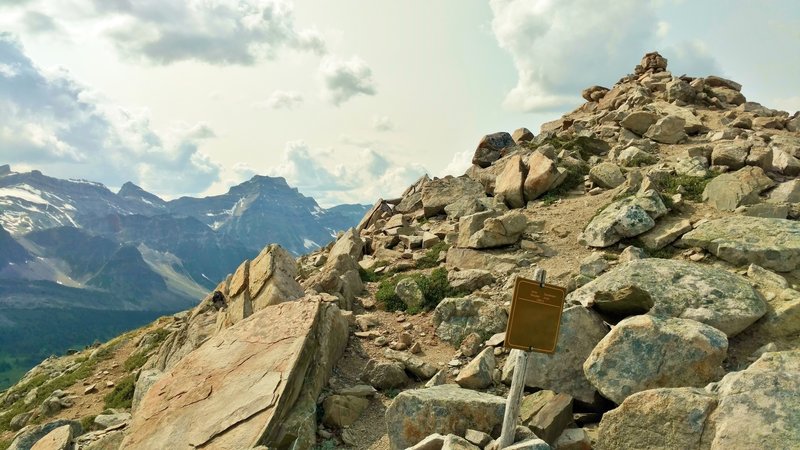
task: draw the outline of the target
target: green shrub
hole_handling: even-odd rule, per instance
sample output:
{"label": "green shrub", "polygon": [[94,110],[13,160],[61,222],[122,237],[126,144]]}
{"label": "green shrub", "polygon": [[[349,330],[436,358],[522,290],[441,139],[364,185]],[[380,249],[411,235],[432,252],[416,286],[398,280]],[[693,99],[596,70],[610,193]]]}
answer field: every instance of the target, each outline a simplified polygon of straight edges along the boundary
{"label": "green shrub", "polygon": [[12,442],[12,440],[10,439],[8,440],[0,440],[0,450],[5,450],[9,448]]}
{"label": "green shrub", "polygon": [[[374,282],[381,281],[392,275],[392,271],[385,271],[381,273],[376,273],[374,268],[366,269],[359,267],[359,274],[362,282]],[[373,267],[377,268],[389,266],[388,262],[381,260],[382,261],[377,261]]]}
{"label": "green shrub", "polygon": [[120,380],[115,387],[112,392],[108,393],[104,398],[105,408],[122,409],[131,408],[135,386],[134,374],[131,374]]}
{"label": "green shrub", "polygon": [[664,177],[656,183],[658,189],[662,192],[672,194],[677,194],[682,187],[682,194],[685,199],[695,202],[702,202],[702,194],[706,186],[710,180],[718,175],[714,173],[703,177],[697,177],[685,175],[671,175]]}
{"label": "green shrub", "polygon": [[86,416],[81,419],[80,421],[83,431],[86,432],[92,431],[94,427],[94,420],[96,417],[96,415],[89,415],[91,416]]}
{"label": "green shrub", "polygon": [[123,364],[125,371],[130,372],[143,366],[147,360],[150,352],[161,344],[169,334],[169,331],[162,328],[147,334],[154,335],[154,339],[144,348],[131,354]]}
{"label": "green shrub", "polygon": [[439,243],[430,248],[423,257],[416,262],[416,267],[419,269],[424,269],[436,267],[439,265],[438,258],[440,253],[449,249],[450,245],[444,242],[439,242]]}
{"label": "green shrub", "polygon": [[[410,275],[400,276],[396,276],[382,281],[375,295],[376,301],[383,304],[387,311],[406,311],[413,314],[426,310],[434,309],[442,299],[449,297],[460,297],[466,295],[466,292],[456,290],[449,283],[447,279],[447,271],[443,268],[437,268],[428,275],[418,273]],[[423,301],[420,306],[420,310],[407,310],[406,306],[396,294],[395,289],[398,283],[406,278],[410,278],[414,280],[419,287],[423,295]]]}
{"label": "green shrub", "polygon": [[314,450],[333,450],[337,448],[337,441],[334,439],[326,439],[314,447]]}

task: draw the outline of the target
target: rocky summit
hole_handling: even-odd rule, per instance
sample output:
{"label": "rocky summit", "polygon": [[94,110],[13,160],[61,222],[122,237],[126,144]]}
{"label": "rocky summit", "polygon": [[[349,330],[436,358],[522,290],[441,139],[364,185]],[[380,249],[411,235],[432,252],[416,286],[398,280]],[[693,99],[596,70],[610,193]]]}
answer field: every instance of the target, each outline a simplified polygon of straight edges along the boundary
{"label": "rocky summit", "polygon": [[[525,389],[510,449],[790,449],[800,441],[800,180],[800,116],[747,101],[739,83],[709,73],[702,76],[672,75],[666,57],[652,51],[613,86],[592,86],[583,91],[584,104],[538,130],[495,131],[479,139],[468,172],[440,178],[422,177],[396,199],[378,199],[356,227],[338,234],[335,242],[297,258],[278,244],[267,245],[258,255],[240,262],[196,307],[69,356],[46,359],[0,397],[0,448],[36,449],[496,449],[517,356],[503,347],[515,280],[545,268],[548,282],[568,288],[555,354],[532,354],[524,376]],[[6,237],[6,259],[12,262],[29,256]],[[149,200],[130,185],[120,196]]]}

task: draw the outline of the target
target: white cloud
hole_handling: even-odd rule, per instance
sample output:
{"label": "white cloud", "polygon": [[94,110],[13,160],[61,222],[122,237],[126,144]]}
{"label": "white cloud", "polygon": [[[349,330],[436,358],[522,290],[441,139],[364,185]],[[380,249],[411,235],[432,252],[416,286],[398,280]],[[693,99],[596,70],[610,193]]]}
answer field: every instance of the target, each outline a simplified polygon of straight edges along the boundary
{"label": "white cloud", "polygon": [[301,93],[290,91],[275,90],[267,99],[266,101],[259,103],[256,106],[260,108],[279,109],[285,109],[290,110],[296,108],[305,101]]}
{"label": "white cloud", "polygon": [[659,21],[657,24],[657,29],[656,33],[657,37],[661,38],[662,39],[666,37],[669,33],[671,27],[669,22],[663,21]]}
{"label": "white cloud", "polygon": [[163,194],[199,192],[218,180],[220,167],[199,150],[200,143],[215,136],[209,126],[179,124],[163,135],[156,133],[150,125],[147,111],[126,110],[103,102],[100,96],[73,80],[63,70],[50,73],[41,70],[28,59],[17,42],[7,34],[0,33],[0,66],[14,69],[0,72],[0,143],[5,161],[12,163],[21,162],[33,164],[43,171],[82,178],[93,178],[112,186],[118,186],[128,180]]}
{"label": "white cloud", "polygon": [[472,165],[472,158],[475,152],[467,150],[468,151],[458,152],[454,154],[452,159],[448,165],[443,169],[439,176],[443,177],[448,175],[457,176],[463,175]]}
{"label": "white cloud", "polygon": [[[120,53],[130,58],[156,64],[169,64],[182,61],[195,60],[215,65],[237,64],[252,65],[262,59],[274,59],[281,50],[309,51],[321,55],[326,52],[326,43],[321,33],[314,28],[303,28],[296,25],[292,2],[288,0],[97,0],[50,2],[42,0],[23,1],[16,0],[9,6],[20,11],[24,28],[30,34],[43,34],[61,30],[60,37],[69,39],[69,32],[82,35],[99,33],[105,39],[109,40]],[[73,26],[68,30],[60,29],[58,18],[69,17]]]}
{"label": "white cloud", "polygon": [[373,128],[377,131],[390,131],[394,129],[394,124],[391,119],[387,116],[374,116],[372,123]]}
{"label": "white cloud", "polygon": [[371,203],[380,197],[386,198],[397,196],[426,171],[422,166],[415,164],[402,164],[392,161],[380,152],[372,149],[361,149],[355,157],[346,157],[344,151],[332,149],[312,149],[303,141],[293,141],[286,144],[283,160],[277,165],[267,171],[268,175],[285,177],[290,185],[297,187],[303,194],[313,196],[323,206],[354,202]]}
{"label": "white cloud", "polygon": [[326,56],[321,62],[319,72],[322,82],[322,98],[334,105],[338,106],[359,94],[371,96],[375,95],[377,91],[372,76],[372,70],[362,58],[354,56],[347,60],[334,56]]}
{"label": "white cloud", "polygon": [[[699,73],[697,69],[716,66],[709,54],[696,52],[700,47],[696,44],[659,42],[659,26],[653,2],[635,0],[489,0],[493,15],[492,28],[499,45],[511,54],[518,74],[518,83],[507,95],[504,104],[507,108],[522,111],[561,111],[580,103],[580,91],[593,84],[613,83],[619,78],[621,67],[631,71],[644,53],[658,48],[673,47],[685,52],[681,59],[693,63],[692,67],[681,67],[688,72]],[[672,62],[672,56],[664,49],[661,53]]]}

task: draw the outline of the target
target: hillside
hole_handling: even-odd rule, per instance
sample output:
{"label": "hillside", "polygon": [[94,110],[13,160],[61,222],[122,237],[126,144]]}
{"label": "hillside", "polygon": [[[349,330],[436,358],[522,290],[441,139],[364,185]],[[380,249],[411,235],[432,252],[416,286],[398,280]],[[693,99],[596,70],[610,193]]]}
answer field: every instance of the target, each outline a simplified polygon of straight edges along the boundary
{"label": "hillside", "polygon": [[[592,86],[583,91],[584,104],[533,133],[526,128],[483,136],[475,150],[472,167],[464,175],[421,179],[396,200],[378,200],[357,225],[326,246],[297,258],[277,244],[242,262],[195,307],[76,354],[44,361],[0,397],[0,438],[13,447],[50,439],[84,448],[131,449],[177,448],[260,449],[496,449],[517,353],[503,347],[514,282],[544,268],[549,282],[568,289],[554,355],[534,354],[523,377],[526,387],[512,449],[708,449],[795,448],[800,432],[800,238],[800,116],[746,101],[737,82],[716,76],[673,76],[661,54],[649,53],[613,87]],[[220,198],[210,213],[229,204]]]}

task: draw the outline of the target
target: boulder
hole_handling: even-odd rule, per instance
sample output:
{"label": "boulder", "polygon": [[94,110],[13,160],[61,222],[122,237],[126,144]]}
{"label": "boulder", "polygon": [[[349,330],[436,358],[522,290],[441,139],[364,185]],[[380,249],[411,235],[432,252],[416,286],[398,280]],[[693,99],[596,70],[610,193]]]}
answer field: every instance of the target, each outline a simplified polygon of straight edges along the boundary
{"label": "boulder", "polygon": [[132,417],[130,413],[115,413],[113,414],[101,414],[96,416],[94,420],[94,425],[100,429],[104,429],[114,427],[129,422]]}
{"label": "boulder", "polygon": [[496,363],[493,348],[486,348],[469,363],[461,369],[455,380],[457,384],[463,388],[472,389],[484,389],[488,387],[492,384],[495,367]]}
{"label": "boulder", "polygon": [[[554,354],[532,353],[529,358],[525,380],[526,386],[568,394],[581,402],[592,404],[596,403],[595,389],[584,376],[583,363],[597,344],[609,331],[598,314],[581,306],[572,306],[563,311],[556,350]],[[502,371],[502,382],[510,383],[516,364],[516,358],[508,357]]]}
{"label": "boulder", "polygon": [[422,202],[425,217],[431,217],[445,212],[445,207],[464,197],[480,198],[485,197],[484,187],[478,182],[467,177],[460,177],[456,178],[450,176],[440,179],[435,179],[425,184],[422,189]]}
{"label": "boulder", "polygon": [[489,432],[502,423],[505,406],[505,398],[461,388],[455,385],[442,385],[429,388],[404,391],[397,396],[386,411],[385,417],[390,446],[392,450],[404,449],[412,446],[434,433],[464,435],[467,429]]}
{"label": "boulder", "polygon": [[688,262],[655,258],[647,258],[620,265],[568,295],[567,302],[571,304],[581,304],[587,307],[594,305],[597,294],[614,292],[632,285],[649,295],[654,304],[649,314],[661,317],[676,317],[695,320],[711,326],[723,332],[729,337],[738,334],[765,314],[767,305],[747,280],[733,273],[712,267]]}
{"label": "boulder", "polygon": [[573,398],[565,394],[559,393],[548,402],[542,408],[530,422],[530,428],[539,438],[552,445],[561,434],[573,420]]}
{"label": "boulder", "polygon": [[612,291],[599,291],[594,293],[593,302],[593,308],[601,313],[608,318],[619,320],[634,315],[645,314],[649,312],[655,304],[649,293],[634,285],[627,285]]}
{"label": "boulder", "polygon": [[618,154],[616,159],[625,167],[634,167],[656,163],[657,160],[655,156],[648,153],[635,146],[631,146],[624,149]]}
{"label": "boulder", "polygon": [[645,108],[663,116],[669,115],[681,118],[685,121],[684,126],[684,130],[687,134],[692,135],[702,132],[708,131],[708,127],[703,124],[700,118],[695,115],[692,109],[678,106],[672,103],[668,103],[663,101],[656,101],[645,106]]}
{"label": "boulder", "polygon": [[656,123],[658,119],[657,115],[649,111],[635,111],[628,114],[620,123],[622,127],[631,131],[641,136],[645,134],[650,127],[652,125]]}
{"label": "boulder", "polygon": [[703,201],[721,210],[732,211],[742,205],[758,203],[760,193],[774,185],[773,181],[767,176],[761,168],[749,166],[733,172],[720,175],[711,180],[706,186],[702,195]]}
{"label": "boulder", "polygon": [[535,150],[527,159],[528,172],[523,185],[524,196],[527,201],[532,201],[548,191],[559,177],[559,172],[554,161],[546,156],[541,152]]}
{"label": "boulder", "polygon": [[161,376],[163,372],[157,369],[144,369],[139,375],[136,381],[133,399],[131,409],[132,413],[136,411],[146,393]]}
{"label": "boulder", "polygon": [[596,102],[603,98],[605,94],[609,92],[608,88],[596,85],[587,88],[582,91],[582,96],[586,101],[591,102]]}
{"label": "boulder", "polygon": [[378,390],[384,390],[396,388],[404,386],[410,381],[405,372],[405,367],[402,363],[396,362],[380,362],[373,360],[369,360],[362,373],[361,380],[366,382]]}
{"label": "boulder", "polygon": [[[520,239],[527,226],[527,218],[523,213],[516,211],[509,211],[501,216],[493,218],[493,213],[489,212],[463,217],[459,223],[459,233],[458,246],[464,248],[483,249],[507,246],[517,243]],[[473,232],[479,226],[481,227]]]}
{"label": "boulder", "polygon": [[587,432],[582,428],[570,428],[563,431],[561,435],[556,440],[552,447],[556,450],[592,450],[591,440]]}
{"label": "boulder", "polygon": [[667,101],[672,102],[678,101],[686,103],[691,103],[695,100],[696,92],[687,82],[679,78],[676,78],[666,84]]}
{"label": "boulder", "polygon": [[526,175],[526,168],[522,161],[522,156],[513,154],[505,164],[503,171],[497,177],[495,183],[494,196],[501,197],[510,208],[523,208],[526,204],[523,192],[523,185]]}
{"label": "boulder", "polygon": [[548,390],[540,390],[528,395],[524,396],[520,405],[519,422],[525,426],[530,427],[532,421],[543,407],[549,403],[557,394],[555,392]]}
{"label": "boulder", "polygon": [[444,446],[445,436],[437,433],[434,433],[424,439],[417,444],[407,448],[406,450],[442,450],[443,444]]}
{"label": "boulder", "polygon": [[711,96],[716,98],[726,104],[735,105],[741,105],[745,103],[746,99],[744,95],[737,90],[731,89],[727,87],[710,87],[705,91],[710,92]]}
{"label": "boulder", "polygon": [[796,418],[800,415],[800,398],[797,394],[800,390],[800,350],[766,353],[744,371],[728,373],[712,390],[720,397],[713,415],[714,427],[708,430],[715,432],[710,449],[717,450],[740,448],[790,448],[800,443],[800,426]]}
{"label": "boulder", "polygon": [[593,448],[597,450],[609,450],[642,448],[657,450],[689,449],[702,450],[709,448],[707,444],[702,445],[705,430],[710,429],[709,418],[717,404],[715,396],[700,389],[692,388],[676,388],[672,389],[653,389],[631,395],[617,408],[606,413],[600,422],[597,439]]}
{"label": "boulder", "polygon": [[469,357],[473,357],[478,354],[483,346],[483,340],[480,334],[473,332],[465,336],[460,345],[459,349],[464,356]]}
{"label": "boulder", "polygon": [[684,128],[686,121],[682,118],[673,115],[669,115],[658,120],[655,124],[651,125],[645,134],[645,136],[657,142],[665,144],[676,144],[687,138]]}
{"label": "boulder", "polygon": [[79,422],[61,419],[39,425],[28,426],[16,434],[6,450],[31,450],[36,444],[55,430],[62,429],[59,433],[60,436],[64,432],[63,427],[68,426],[71,430],[72,436],[79,436],[82,432],[82,428]]}
{"label": "boulder", "polygon": [[510,446],[504,448],[504,450],[551,450],[551,447],[544,441],[540,439],[536,438],[537,439],[531,439],[520,442],[515,443]]}
{"label": "boulder", "polygon": [[444,341],[458,346],[468,333],[476,332],[483,335],[491,335],[505,330],[508,318],[506,310],[488,300],[475,297],[466,297],[464,298],[447,298],[441,301],[434,311],[432,320],[438,337]]}
{"label": "boulder", "polygon": [[445,437],[443,443],[442,450],[480,450],[480,448],[474,445],[462,437],[450,434]]}
{"label": "boulder", "polygon": [[432,377],[437,373],[437,369],[433,366],[429,364],[422,359],[407,352],[397,351],[390,349],[384,350],[384,355],[387,359],[401,363],[406,371],[412,374],[420,380],[426,380]]}
{"label": "boulder", "polygon": [[29,450],[68,450],[72,449],[71,442],[74,436],[73,431],[73,427],[70,425],[64,425],[54,429],[35,443]]}
{"label": "boulder", "polygon": [[145,395],[132,421],[122,449],[183,448],[187,446],[223,448],[249,448],[261,443],[274,447],[281,443],[292,442],[301,447],[310,447],[316,440],[316,401],[332,370],[345,348],[348,337],[348,325],[336,306],[312,296],[298,301],[269,306],[211,338],[203,345],[183,358],[157,381]]}
{"label": "boulder", "polygon": [[583,366],[586,377],[603,396],[619,404],[626,398],[636,392],[663,387],[701,387],[721,377],[724,373],[721,365],[727,354],[728,342],[725,334],[710,326],[691,320],[675,318],[664,319],[652,316],[643,315],[631,317],[622,321],[598,343]]}
{"label": "boulder", "polygon": [[703,79],[705,86],[710,87],[724,87],[736,91],[740,91],[742,87],[741,84],[731,80],[716,76],[712,75]]}
{"label": "boulder", "polygon": [[788,272],[800,267],[800,223],[791,220],[741,216],[723,218],[705,222],[692,231],[683,236],[682,240],[685,245],[704,248],[719,258],[736,265],[758,264],[763,267],[781,272]]}
{"label": "boulder", "polygon": [[751,147],[750,143],[739,141],[732,142],[724,142],[715,146],[711,155],[711,164],[721,166],[727,166],[734,171],[744,167]]}
{"label": "boulder", "polygon": [[770,170],[785,175],[794,177],[800,174],[800,159],[783,150],[775,149],[771,149],[772,157]]}
{"label": "boulder", "polygon": [[518,145],[524,142],[529,142],[533,140],[535,136],[531,131],[524,127],[516,130],[512,133],[512,138],[514,142]]}
{"label": "boulder", "polygon": [[424,294],[414,279],[410,278],[406,278],[398,282],[395,288],[395,293],[406,306],[408,310],[415,311],[421,309],[424,298]]}
{"label": "boulder", "polygon": [[448,272],[448,281],[454,289],[467,292],[472,292],[481,288],[484,286],[494,283],[495,279],[490,271],[482,269],[465,269],[467,270],[453,271]]}
{"label": "boulder", "polygon": [[323,402],[323,415],[322,422],[325,426],[340,428],[352,425],[360,416],[369,404],[369,400],[361,397],[340,395],[333,395],[326,398]]}
{"label": "boulder", "polygon": [[579,270],[580,274],[584,275],[591,278],[595,278],[609,267],[609,265],[602,253],[596,252],[583,259],[580,264]]}
{"label": "boulder", "polygon": [[686,233],[692,230],[692,224],[688,219],[672,218],[665,218],[658,222],[654,228],[639,237],[645,248],[653,250],[661,249],[672,243]]}
{"label": "boulder", "polygon": [[472,159],[472,163],[482,168],[489,167],[495,161],[501,158],[504,154],[504,150],[515,145],[515,141],[509,133],[505,132],[499,132],[486,135],[480,141]]}
{"label": "boulder", "polygon": [[625,177],[617,165],[609,162],[604,162],[591,167],[589,174],[590,180],[601,187],[609,189],[615,188],[625,182]]}
{"label": "boulder", "polygon": [[667,213],[667,209],[657,192],[650,190],[613,202],[595,216],[583,231],[582,240],[587,245],[594,247],[608,247],[625,238],[633,237],[652,229],[655,225],[655,219]]}
{"label": "boulder", "polygon": [[769,193],[769,201],[777,203],[800,203],[800,179],[795,179],[780,184]]}

